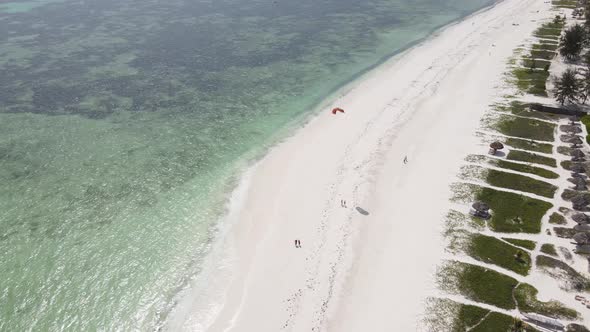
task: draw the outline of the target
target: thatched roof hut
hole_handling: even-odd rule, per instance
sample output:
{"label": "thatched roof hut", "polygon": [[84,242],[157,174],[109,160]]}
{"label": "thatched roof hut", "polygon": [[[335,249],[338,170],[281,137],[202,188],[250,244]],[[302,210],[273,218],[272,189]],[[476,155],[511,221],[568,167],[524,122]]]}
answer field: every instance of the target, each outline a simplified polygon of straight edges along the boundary
{"label": "thatched roof hut", "polygon": [[559,128],[563,131],[573,134],[581,133],[582,131],[582,130],[579,126],[571,125],[563,125]]}
{"label": "thatched roof hut", "polygon": [[486,212],[490,209],[489,205],[483,202],[478,201],[474,203],[473,202],[472,206],[474,210],[482,212]]}
{"label": "thatched roof hut", "polygon": [[504,148],[504,145],[500,142],[496,141],[490,144],[490,148],[494,149],[495,150],[500,150]]}
{"label": "thatched roof hut", "polygon": [[577,195],[579,196],[575,196],[571,201],[573,205],[573,208],[577,210],[581,210],[586,208],[589,203],[590,205],[590,199],[584,195]]}
{"label": "thatched roof hut", "polygon": [[572,183],[577,185],[579,184],[586,185],[587,183],[586,179],[585,179],[582,177],[571,177],[573,178],[568,178],[567,180]]}
{"label": "thatched roof hut", "polygon": [[590,225],[588,224],[581,224],[574,226],[574,230],[578,231],[579,232],[590,232]]}
{"label": "thatched roof hut", "polygon": [[578,145],[583,143],[582,139],[577,136],[574,137],[568,141],[570,142],[568,143]]}
{"label": "thatched roof hut", "polygon": [[575,164],[571,166],[571,171],[575,173],[584,173],[586,172],[586,168],[583,166],[579,164]]}
{"label": "thatched roof hut", "polygon": [[578,173],[571,173],[571,177],[574,178],[580,178],[585,179],[587,178],[586,175]]}
{"label": "thatched roof hut", "polygon": [[586,232],[578,232],[580,233],[576,233],[572,238],[576,243],[582,245],[590,243],[590,234],[589,234]]}
{"label": "thatched roof hut", "polygon": [[570,156],[574,157],[578,157],[581,158],[585,157],[585,154],[579,149],[574,149],[570,152]]}
{"label": "thatched roof hut", "polygon": [[576,223],[581,224],[590,224],[590,216],[587,215],[583,213],[576,213],[571,217]]}

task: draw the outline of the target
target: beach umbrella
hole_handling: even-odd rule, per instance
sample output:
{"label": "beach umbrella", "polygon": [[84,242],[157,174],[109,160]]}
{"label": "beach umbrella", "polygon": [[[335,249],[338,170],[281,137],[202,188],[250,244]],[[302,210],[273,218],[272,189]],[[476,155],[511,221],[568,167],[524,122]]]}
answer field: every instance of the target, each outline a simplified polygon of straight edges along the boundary
{"label": "beach umbrella", "polygon": [[588,233],[584,232],[578,232],[580,233],[576,233],[572,238],[576,243],[581,244],[586,244],[590,242],[590,236]]}
{"label": "beach umbrella", "polygon": [[586,171],[585,167],[579,164],[575,164],[571,166],[571,171],[575,173],[585,173]]}
{"label": "beach umbrella", "polygon": [[488,211],[490,209],[489,205],[483,202],[478,201],[478,202],[473,203],[472,206],[474,210],[484,212]]}
{"label": "beach umbrella", "polygon": [[581,224],[590,224],[590,216],[587,215],[583,213],[576,213],[571,217],[576,223]]}
{"label": "beach umbrella", "polygon": [[496,141],[490,144],[490,148],[497,150],[500,150],[504,148],[504,145],[500,142]]}
{"label": "beach umbrella", "polygon": [[570,156],[575,157],[581,158],[585,157],[585,154],[579,149],[574,149],[570,152]]}

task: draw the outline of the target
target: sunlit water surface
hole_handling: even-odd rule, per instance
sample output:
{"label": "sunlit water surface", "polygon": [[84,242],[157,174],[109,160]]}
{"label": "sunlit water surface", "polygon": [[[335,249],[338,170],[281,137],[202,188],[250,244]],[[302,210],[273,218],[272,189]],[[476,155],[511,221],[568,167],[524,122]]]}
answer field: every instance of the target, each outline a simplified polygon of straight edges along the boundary
{"label": "sunlit water surface", "polygon": [[0,331],[49,330],[152,330],[162,325],[173,306],[173,297],[198,273],[226,199],[244,165],[260,154],[318,103],[336,89],[399,50],[428,35],[433,29],[490,4],[492,0],[185,0],[37,0],[0,2]]}

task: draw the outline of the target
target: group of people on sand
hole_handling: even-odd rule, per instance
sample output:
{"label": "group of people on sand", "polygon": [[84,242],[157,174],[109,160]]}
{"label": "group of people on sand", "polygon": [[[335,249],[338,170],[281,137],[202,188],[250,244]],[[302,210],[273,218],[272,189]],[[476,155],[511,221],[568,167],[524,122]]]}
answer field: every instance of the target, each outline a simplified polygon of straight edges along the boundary
{"label": "group of people on sand", "polygon": [[[341,199],[340,202],[341,207],[346,208],[347,208],[346,200]],[[300,240],[296,239],[295,242],[295,248],[301,248],[301,244]],[[403,164],[407,164],[408,163],[408,159],[406,155],[403,160]]]}

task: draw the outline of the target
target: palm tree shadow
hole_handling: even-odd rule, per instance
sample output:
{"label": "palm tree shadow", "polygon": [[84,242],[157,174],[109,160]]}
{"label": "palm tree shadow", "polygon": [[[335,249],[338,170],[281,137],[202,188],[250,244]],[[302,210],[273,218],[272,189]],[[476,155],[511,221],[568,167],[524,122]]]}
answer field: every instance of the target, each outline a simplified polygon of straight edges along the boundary
{"label": "palm tree shadow", "polygon": [[366,216],[369,215],[369,212],[365,210],[360,207],[356,207],[356,210],[361,214]]}

